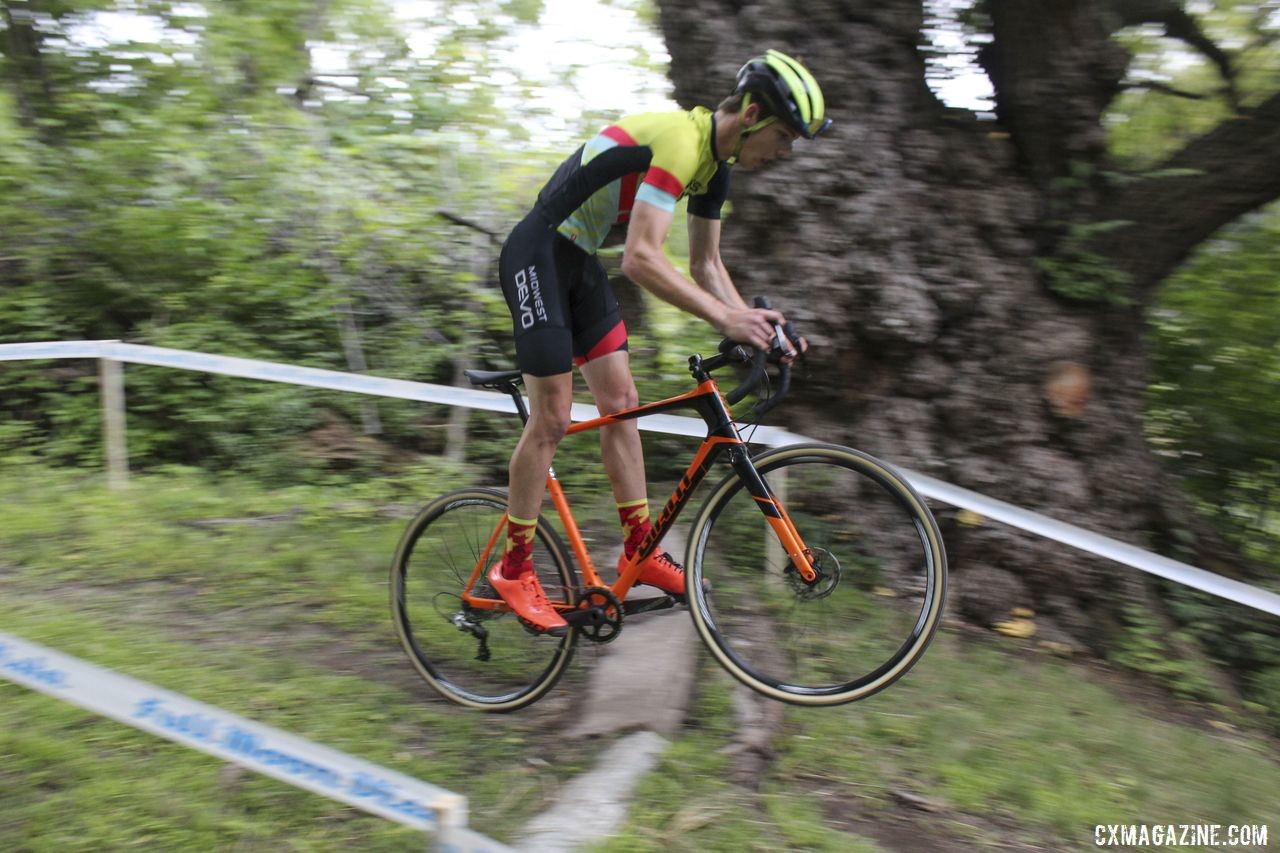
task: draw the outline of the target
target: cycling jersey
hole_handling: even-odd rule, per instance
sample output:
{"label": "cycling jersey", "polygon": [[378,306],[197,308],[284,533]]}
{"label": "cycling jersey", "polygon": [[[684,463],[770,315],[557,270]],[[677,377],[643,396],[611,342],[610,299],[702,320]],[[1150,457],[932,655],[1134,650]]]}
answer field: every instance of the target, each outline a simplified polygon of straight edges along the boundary
{"label": "cycling jersey", "polygon": [[643,201],[670,213],[675,211],[677,200],[690,195],[690,213],[717,220],[728,191],[730,166],[720,162],[715,146],[715,123],[712,111],[699,106],[688,112],[643,113],[623,118],[599,133],[565,161],[539,194],[538,204],[549,220],[557,224],[557,231],[589,253],[597,252],[613,225],[627,223],[636,201]]}
{"label": "cycling jersey", "polygon": [[607,276],[595,255],[613,226],[628,222],[635,204],[640,201],[673,213],[679,199],[688,196],[690,214],[717,220],[728,191],[730,166],[720,162],[715,146],[715,120],[711,111],[700,107],[687,112],[647,113],[624,117],[582,146],[559,167],[540,193],[536,205],[505,241],[500,258],[500,279],[513,319],[518,364],[523,372],[536,376],[557,375],[601,356],[627,349],[627,335]]}

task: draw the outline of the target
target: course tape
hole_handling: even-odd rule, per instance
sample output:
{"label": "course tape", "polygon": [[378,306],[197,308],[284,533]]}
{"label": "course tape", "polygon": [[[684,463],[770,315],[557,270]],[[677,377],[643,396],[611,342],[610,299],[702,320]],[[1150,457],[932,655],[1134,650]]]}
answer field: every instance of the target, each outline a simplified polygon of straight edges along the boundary
{"label": "course tape", "polygon": [[465,797],[295,736],[0,631],[0,677],[118,721],[379,816],[447,839],[442,849],[460,851],[496,851],[509,849],[466,829],[467,809]]}
{"label": "course tape", "polygon": [[1273,615],[1280,615],[1280,595],[1254,586],[1149,552],[1125,543],[923,475],[904,472],[914,487],[924,496],[978,513],[985,517],[1045,538],[1051,539],[1146,572]]}
{"label": "course tape", "polygon": [[[114,341],[0,344],[0,360],[59,358],[104,358],[336,390],[496,411],[514,412],[514,405],[508,396],[474,389],[420,383],[200,353],[121,343]],[[1125,543],[905,469],[902,473],[922,495],[1157,576],[1275,615],[1280,616],[1280,595],[1139,549]],[[640,419],[639,426],[644,430],[699,438],[705,435],[705,425],[697,418],[660,415]],[[781,446],[810,440],[774,427],[759,427],[750,438],[756,445]],[[577,422],[598,416],[594,407],[575,403],[571,416]]]}

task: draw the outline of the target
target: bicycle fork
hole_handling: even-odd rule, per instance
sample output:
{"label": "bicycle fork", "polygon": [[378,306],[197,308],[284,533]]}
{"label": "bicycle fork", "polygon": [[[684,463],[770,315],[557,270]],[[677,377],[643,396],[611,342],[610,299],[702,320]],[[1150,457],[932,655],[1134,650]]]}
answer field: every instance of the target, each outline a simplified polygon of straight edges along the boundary
{"label": "bicycle fork", "polygon": [[783,505],[754,466],[744,446],[737,446],[730,450],[730,463],[765,517],[790,561],[802,579],[810,585],[818,581],[818,573],[813,565],[811,551],[806,547]]}

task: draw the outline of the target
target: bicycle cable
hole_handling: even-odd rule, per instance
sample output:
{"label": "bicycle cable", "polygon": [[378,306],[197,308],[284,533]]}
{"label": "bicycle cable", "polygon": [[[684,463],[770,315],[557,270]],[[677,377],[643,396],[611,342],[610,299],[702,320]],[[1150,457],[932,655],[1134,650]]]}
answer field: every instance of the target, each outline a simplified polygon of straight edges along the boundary
{"label": "bicycle cable", "polygon": [[[745,415],[743,419],[739,421],[739,432],[747,432],[743,440],[749,444],[753,442],[755,433],[760,426],[763,416],[759,410],[759,403],[752,405]],[[760,384],[764,387],[763,399],[767,400],[772,394],[772,378],[766,370]]]}

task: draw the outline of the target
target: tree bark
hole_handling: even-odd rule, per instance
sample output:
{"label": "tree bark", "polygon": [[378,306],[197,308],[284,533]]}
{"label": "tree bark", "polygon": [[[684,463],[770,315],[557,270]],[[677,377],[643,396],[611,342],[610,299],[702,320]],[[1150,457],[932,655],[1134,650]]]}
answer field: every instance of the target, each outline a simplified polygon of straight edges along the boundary
{"label": "tree bark", "polygon": [[[816,0],[799,16],[786,0],[659,0],[660,20],[671,55],[676,97],[684,106],[716,104],[730,89],[740,64],[771,46],[805,61],[822,84],[834,128],[771,171],[737,174],[723,239],[724,256],[745,296],[769,292],[813,342],[808,376],[797,379],[791,402],[775,416],[796,432],[853,445],[925,473],[1148,548],[1162,523],[1159,493],[1168,487],[1143,438],[1143,401],[1147,372],[1142,304],[1069,301],[1049,290],[1037,260],[1052,254],[1070,226],[1121,217],[1134,223],[1092,247],[1142,284],[1142,296],[1217,225],[1280,194],[1270,104],[1188,146],[1168,167],[1203,169],[1205,176],[1143,179],[1118,192],[1101,177],[1109,168],[1101,116],[1124,77],[1128,56],[1110,40],[1117,16],[1101,0],[989,1],[995,40],[984,55],[997,92],[999,124],[941,105],[925,86],[920,0]],[[958,589],[970,578],[1004,576],[1048,622],[1101,651],[1118,628],[1129,583],[1147,583],[1130,569],[993,524],[963,524],[939,507]]]}

